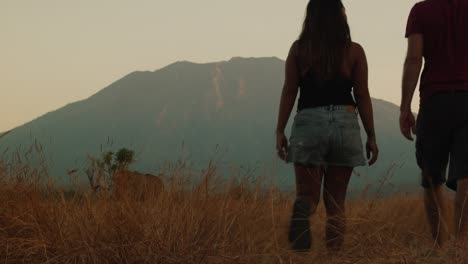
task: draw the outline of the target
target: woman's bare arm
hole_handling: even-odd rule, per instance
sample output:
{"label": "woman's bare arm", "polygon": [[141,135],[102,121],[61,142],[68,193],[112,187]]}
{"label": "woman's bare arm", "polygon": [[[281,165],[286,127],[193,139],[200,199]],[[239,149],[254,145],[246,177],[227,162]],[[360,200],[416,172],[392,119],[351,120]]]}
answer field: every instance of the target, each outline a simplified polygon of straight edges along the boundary
{"label": "woman's bare arm", "polygon": [[296,60],[296,43],[291,48],[288,56],[286,61],[285,78],[281,98],[276,133],[284,133],[284,131],[296,100],[298,92],[298,72]]}
{"label": "woman's bare arm", "polygon": [[286,62],[285,73],[285,79],[282,92],[280,103],[276,132],[277,139],[276,146],[279,157],[284,160],[287,154],[287,140],[285,134],[285,129],[289,119],[297,97],[298,91],[298,83],[299,75],[297,67],[297,45],[298,44],[294,43],[291,48],[288,55]]}
{"label": "woman's bare arm", "polygon": [[369,165],[372,165],[377,160],[378,154],[378,149],[376,143],[376,137],[374,125],[373,109],[368,86],[368,67],[367,60],[364,49],[358,44],[353,44],[353,46],[355,57],[352,76],[354,88],[354,93],[358,107],[359,113],[368,138],[366,146],[367,150],[367,154],[369,161]]}

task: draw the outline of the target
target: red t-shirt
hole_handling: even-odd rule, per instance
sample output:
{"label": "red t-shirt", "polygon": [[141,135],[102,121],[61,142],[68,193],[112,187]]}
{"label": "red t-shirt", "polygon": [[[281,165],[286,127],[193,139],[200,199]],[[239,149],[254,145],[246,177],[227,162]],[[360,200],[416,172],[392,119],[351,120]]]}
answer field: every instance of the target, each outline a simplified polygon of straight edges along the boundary
{"label": "red t-shirt", "polygon": [[426,0],[415,5],[411,11],[408,21],[406,33],[406,38],[413,34],[423,34],[424,48],[423,54],[425,60],[425,64],[421,79],[421,84],[420,89],[422,102],[437,91],[456,90],[468,90],[468,0]]}

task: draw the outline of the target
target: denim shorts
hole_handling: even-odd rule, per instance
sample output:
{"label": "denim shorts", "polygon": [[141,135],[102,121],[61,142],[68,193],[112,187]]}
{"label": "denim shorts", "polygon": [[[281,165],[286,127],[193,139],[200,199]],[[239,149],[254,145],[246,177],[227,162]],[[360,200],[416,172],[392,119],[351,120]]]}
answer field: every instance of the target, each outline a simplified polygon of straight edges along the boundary
{"label": "denim shorts", "polygon": [[304,109],[297,113],[294,119],[291,133],[286,162],[309,166],[338,166],[349,167],[364,166],[366,163],[363,153],[363,147],[357,113],[354,106],[329,106],[325,107],[320,107]]}

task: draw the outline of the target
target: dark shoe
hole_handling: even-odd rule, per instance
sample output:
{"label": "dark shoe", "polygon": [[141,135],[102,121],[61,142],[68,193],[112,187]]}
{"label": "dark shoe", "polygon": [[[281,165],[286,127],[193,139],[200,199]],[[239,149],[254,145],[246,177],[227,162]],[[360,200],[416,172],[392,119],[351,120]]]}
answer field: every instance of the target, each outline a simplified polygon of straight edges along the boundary
{"label": "dark shoe", "polygon": [[306,251],[310,250],[311,246],[311,234],[309,221],[310,211],[310,205],[306,202],[300,200],[296,200],[294,204],[291,222],[290,225],[288,238],[292,248],[295,251]]}

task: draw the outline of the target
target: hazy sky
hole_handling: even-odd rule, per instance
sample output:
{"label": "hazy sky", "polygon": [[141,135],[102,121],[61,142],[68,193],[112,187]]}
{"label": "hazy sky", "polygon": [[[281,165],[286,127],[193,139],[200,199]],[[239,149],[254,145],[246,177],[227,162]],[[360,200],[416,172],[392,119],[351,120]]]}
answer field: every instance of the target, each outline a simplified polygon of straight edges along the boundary
{"label": "hazy sky", "polygon": [[[274,56],[284,59],[291,44],[299,33],[307,0],[183,0],[85,0],[75,1],[53,0],[0,0],[0,96],[0,131],[8,130],[74,101],[85,99],[124,75],[135,70],[155,70],[178,60],[187,60],[197,62],[208,62],[226,60],[236,56],[251,57]],[[409,10],[416,0],[344,0],[354,40],[362,44],[367,51],[370,67],[370,87],[372,96],[398,103],[400,99],[400,84],[402,67],[406,46],[404,31]]]}

